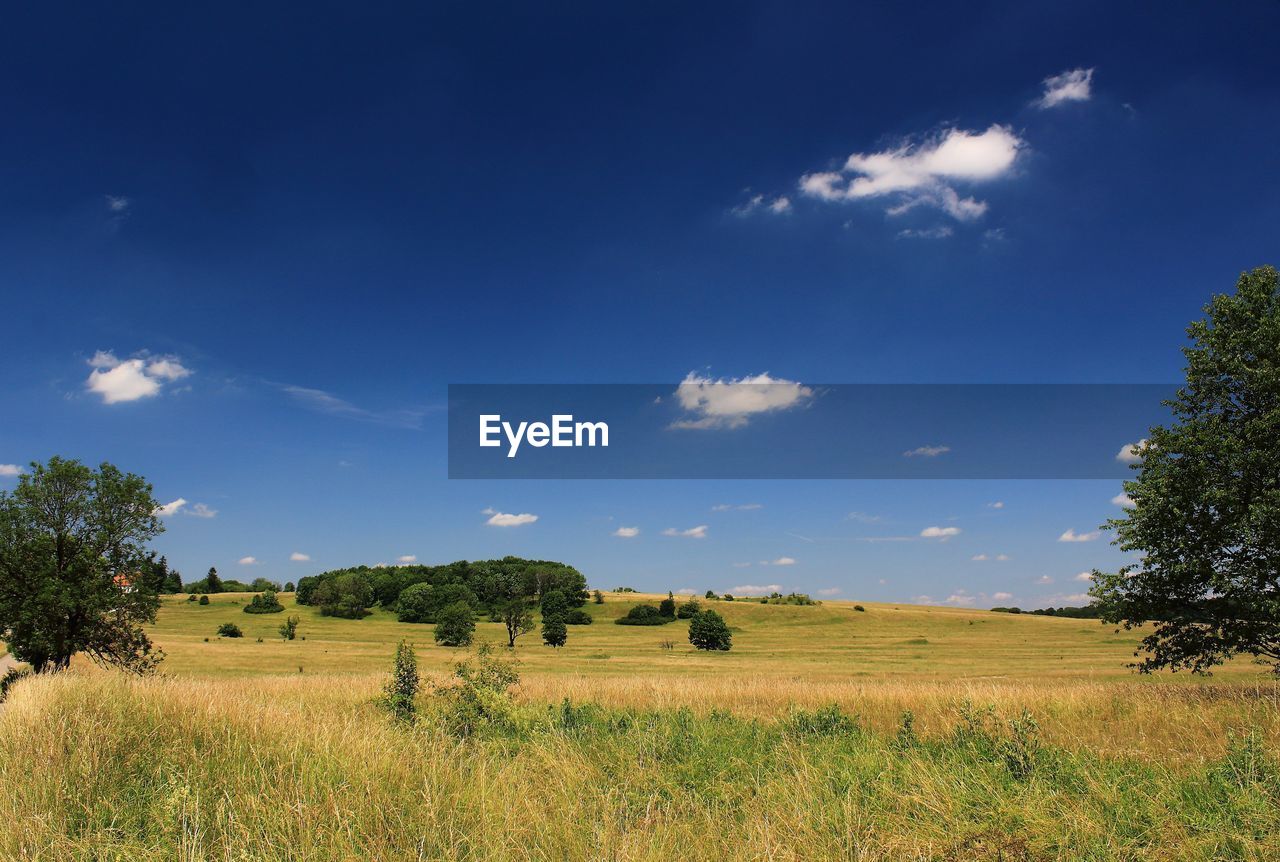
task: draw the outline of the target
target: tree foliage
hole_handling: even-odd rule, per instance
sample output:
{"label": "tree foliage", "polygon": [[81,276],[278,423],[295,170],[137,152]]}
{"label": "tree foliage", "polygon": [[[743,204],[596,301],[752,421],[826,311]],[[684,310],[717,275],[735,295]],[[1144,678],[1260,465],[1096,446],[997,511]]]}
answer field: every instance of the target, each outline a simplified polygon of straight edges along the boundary
{"label": "tree foliage", "polygon": [[466,601],[457,601],[443,608],[438,612],[434,633],[435,640],[439,645],[455,647],[468,645],[472,642],[475,630],[474,611]]}
{"label": "tree foliage", "polygon": [[156,517],[157,502],[145,480],[104,462],[96,471],[76,461],[54,457],[46,464],[33,463],[12,493],[0,493],[0,631],[11,652],[39,672],[66,668],[75,654],[84,653],[99,663],[141,672],[153,670],[163,654],[154,650],[141,624],[154,621],[159,600],[145,582],[150,559],[144,544],[164,529]]}
{"label": "tree foliage", "polygon": [[1110,574],[1095,573],[1094,596],[1102,602],[1103,619],[1129,627],[1153,624],[1141,643],[1147,655],[1136,665],[1142,671],[1185,668],[1200,673],[1236,654],[1248,654],[1280,668],[1280,299],[1275,268],[1263,267],[1241,275],[1234,294],[1216,295],[1205,308],[1206,317],[1187,328],[1192,344],[1184,349],[1187,382],[1167,404],[1174,415],[1170,425],[1153,428],[1138,452],[1137,476],[1124,487],[1134,506],[1105,526],[1116,532],[1115,545],[1142,555],[1141,562]]}
{"label": "tree foliage", "polygon": [[694,616],[690,621],[689,636],[690,643],[700,650],[708,650],[729,651],[732,644],[732,638],[729,628],[721,616],[713,610],[705,610]]}

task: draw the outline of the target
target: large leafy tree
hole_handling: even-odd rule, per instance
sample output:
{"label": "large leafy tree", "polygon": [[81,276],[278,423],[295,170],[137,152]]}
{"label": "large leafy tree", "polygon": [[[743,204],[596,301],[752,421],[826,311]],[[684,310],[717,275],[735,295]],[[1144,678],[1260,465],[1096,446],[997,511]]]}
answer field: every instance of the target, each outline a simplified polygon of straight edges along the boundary
{"label": "large leafy tree", "polygon": [[1174,414],[1170,425],[1152,428],[1148,439],[1138,450],[1137,478],[1124,484],[1133,505],[1124,516],[1108,522],[1119,548],[1141,554],[1141,561],[1112,574],[1095,573],[1094,595],[1102,602],[1104,619],[1130,628],[1150,623],[1138,669],[1188,669],[1200,673],[1238,654],[1251,655],[1280,669],[1280,299],[1275,268],[1263,267],[1241,275],[1234,294],[1216,295],[1205,309],[1206,317],[1188,327],[1191,346],[1185,347],[1186,383],[1168,404]]}
{"label": "large leafy tree", "polygon": [[0,493],[0,631],[11,652],[39,672],[64,669],[76,653],[84,653],[97,662],[141,672],[153,669],[163,655],[153,647],[140,624],[154,621],[159,599],[146,583],[150,561],[144,544],[164,529],[154,513],[158,505],[146,480],[104,462],[96,471],[76,461],[53,457],[45,466],[34,462],[12,493]]}

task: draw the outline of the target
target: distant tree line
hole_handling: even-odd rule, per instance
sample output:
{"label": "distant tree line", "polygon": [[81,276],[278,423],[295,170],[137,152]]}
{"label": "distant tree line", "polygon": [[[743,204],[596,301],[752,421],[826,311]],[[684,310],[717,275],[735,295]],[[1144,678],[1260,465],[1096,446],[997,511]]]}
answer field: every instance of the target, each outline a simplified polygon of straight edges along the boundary
{"label": "distant tree line", "polygon": [[1066,606],[1058,608],[1051,607],[1025,611],[1018,607],[994,607],[989,610],[993,612],[1050,616],[1085,619],[1102,619],[1103,611],[1100,605],[1095,604],[1083,607]]}

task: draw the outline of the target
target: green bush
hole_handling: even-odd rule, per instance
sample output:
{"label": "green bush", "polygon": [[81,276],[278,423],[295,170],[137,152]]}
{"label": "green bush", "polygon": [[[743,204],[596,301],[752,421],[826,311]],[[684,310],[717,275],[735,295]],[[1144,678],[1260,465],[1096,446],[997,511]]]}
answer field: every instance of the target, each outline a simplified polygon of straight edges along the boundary
{"label": "green bush", "polygon": [[235,623],[224,623],[218,627],[216,634],[220,637],[235,638],[241,638],[243,635],[242,631]]}
{"label": "green bush", "polygon": [[669,619],[674,619],[676,616],[676,603],[673,595],[669,592],[668,597],[662,600],[658,609],[660,615]]}
{"label": "green bush", "polygon": [[732,643],[732,637],[728,626],[717,612],[708,609],[696,615],[691,621],[689,631],[689,640],[697,649],[712,651],[730,651]]}
{"label": "green bush", "polygon": [[296,637],[297,628],[300,621],[299,617],[291,615],[286,620],[278,629],[280,636],[285,640],[294,640]]}
{"label": "green bush", "polygon": [[508,726],[514,723],[516,710],[509,691],[520,680],[515,661],[506,661],[495,655],[492,645],[483,642],[478,648],[474,658],[456,664],[452,684],[436,686],[435,693],[443,704],[443,720],[450,732],[459,737],[468,737],[489,725]]}
{"label": "green bush", "polygon": [[568,625],[591,625],[593,622],[593,617],[583,609],[577,608],[569,611],[563,621]]}
{"label": "green bush", "polygon": [[454,647],[469,645],[472,641],[475,628],[473,608],[466,601],[457,601],[440,610],[437,615],[434,637],[437,644]]}
{"label": "green bush", "polygon": [[677,619],[690,619],[702,610],[700,602],[696,599],[691,599],[679,605],[676,614]]}
{"label": "green bush", "polygon": [[194,594],[189,594],[187,600],[189,602],[196,602],[198,597]]}
{"label": "green bush", "polygon": [[859,604],[854,606],[854,610],[857,612],[865,612],[865,607]]}
{"label": "green bush", "polygon": [[663,625],[673,620],[661,615],[658,608],[652,605],[641,605],[633,606],[626,615],[616,620],[615,623],[619,625],[648,626]]}
{"label": "green bush", "polygon": [[279,603],[275,590],[268,590],[260,594],[253,596],[249,604],[243,608],[244,613],[257,614],[262,614],[282,612],[286,609]]}
{"label": "green bush", "polygon": [[384,689],[387,706],[396,718],[403,721],[412,721],[416,714],[416,697],[420,682],[417,666],[416,656],[411,645],[401,639],[397,647],[394,659],[392,677]]}
{"label": "green bush", "polygon": [[599,604],[604,604],[604,597],[601,591],[598,589],[593,592],[593,597],[594,603]]}
{"label": "green bush", "polygon": [[199,605],[210,605],[209,595],[201,595],[198,602]]}

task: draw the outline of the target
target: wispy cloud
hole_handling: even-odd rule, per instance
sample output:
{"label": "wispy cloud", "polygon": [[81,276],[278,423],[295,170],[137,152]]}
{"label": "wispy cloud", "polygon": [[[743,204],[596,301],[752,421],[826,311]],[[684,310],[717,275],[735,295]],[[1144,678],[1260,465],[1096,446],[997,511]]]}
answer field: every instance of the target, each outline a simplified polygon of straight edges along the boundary
{"label": "wispy cloud", "polygon": [[951,447],[944,445],[925,445],[903,452],[903,457],[919,457],[932,458],[940,456],[951,451]]}
{"label": "wispy cloud", "polygon": [[1042,109],[1054,108],[1066,103],[1088,101],[1091,97],[1091,86],[1094,69],[1077,68],[1046,78],[1043,82],[1044,89],[1042,94],[1035,104]]}
{"label": "wispy cloud", "polygon": [[762,504],[756,503],[749,503],[747,504],[718,504],[711,507],[711,512],[721,512],[734,510],[741,511],[759,510],[763,508]]}
{"label": "wispy cloud", "polygon": [[786,556],[782,556],[771,561],[760,561],[760,565],[765,566],[791,566],[796,564],[796,559]]}
{"label": "wispy cloud", "polygon": [[98,350],[88,362],[92,370],[84,385],[88,391],[101,397],[104,404],[125,403],[159,395],[166,386],[193,374],[176,356],[168,355],[153,356],[144,351],[128,359],[120,359],[111,351]]}
{"label": "wispy cloud", "polygon": [[782,588],[779,584],[759,585],[745,584],[743,585],[734,586],[730,592],[735,595],[754,596],[769,595],[777,592],[781,592]]}
{"label": "wispy cloud", "polygon": [[755,416],[797,408],[806,405],[814,396],[814,390],[797,382],[773,377],[767,372],[758,375],[739,378],[715,378],[690,372],[676,390],[675,397],[682,408],[690,415],[672,423],[670,427],[680,429],[733,429],[743,427]]}
{"label": "wispy cloud", "polygon": [[1053,583],[1053,578],[1048,575],[1043,575],[1036,579],[1035,583],[1042,585],[1047,585]]}
{"label": "wispy cloud", "polygon": [[203,518],[214,518],[218,512],[203,503],[196,503],[188,508],[188,500],[180,497],[156,508],[153,513],[158,517],[167,517],[181,514]]}
{"label": "wispy cloud", "polygon": [[1001,601],[1006,601],[1013,598],[1013,594],[1006,592],[995,592],[992,597],[994,600]]}
{"label": "wispy cloud", "polygon": [[356,405],[324,390],[287,384],[279,386],[294,402],[306,408],[322,413],[360,421],[412,429],[420,429],[425,410],[404,408],[388,410],[373,410]]}
{"label": "wispy cloud", "polygon": [[217,516],[218,511],[210,507],[204,503],[195,503],[188,509],[183,512],[194,517],[207,518],[213,518]]}
{"label": "wispy cloud", "polygon": [[775,196],[771,200],[762,194],[752,194],[744,202],[731,208],[730,212],[735,216],[745,218],[757,213],[767,213],[773,215],[786,215],[792,211],[792,205],[790,199],[784,195]]}
{"label": "wispy cloud", "polygon": [[954,232],[953,228],[949,226],[943,225],[930,228],[908,228],[900,230],[897,234],[897,238],[906,239],[943,239],[952,236]]}
{"label": "wispy cloud", "polygon": [[1094,578],[1093,571],[1084,571],[1086,572],[1081,572],[1074,576],[1073,580],[1080,582],[1092,582]]}
{"label": "wispy cloud", "polygon": [[668,528],[662,531],[662,535],[667,536],[700,539],[707,538],[708,525],[700,525],[694,527],[682,530],[674,528]]}
{"label": "wispy cloud", "polygon": [[416,563],[418,560],[417,556],[412,554],[408,554],[406,555],[402,555],[397,558],[397,563],[406,565]]}
{"label": "wispy cloud", "polygon": [[921,530],[920,537],[925,538],[937,538],[945,540],[961,534],[961,528],[955,527],[947,527],[931,526]]}
{"label": "wispy cloud", "polygon": [[829,597],[837,595],[841,593],[843,589],[836,587],[818,589],[816,594]]}
{"label": "wispy cloud", "polygon": [[1005,508],[1005,503],[1002,501],[994,501],[987,504],[987,507],[998,510]]}

